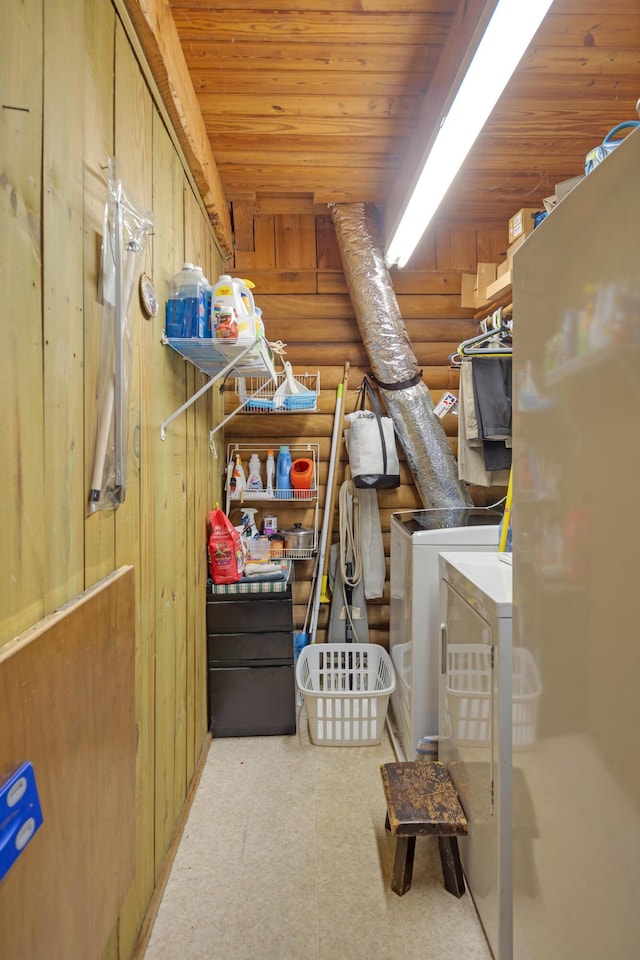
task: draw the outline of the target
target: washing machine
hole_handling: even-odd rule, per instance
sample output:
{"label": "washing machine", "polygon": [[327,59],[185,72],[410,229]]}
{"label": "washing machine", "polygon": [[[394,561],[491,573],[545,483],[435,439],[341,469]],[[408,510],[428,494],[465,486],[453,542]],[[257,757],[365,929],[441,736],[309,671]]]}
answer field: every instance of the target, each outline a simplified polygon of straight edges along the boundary
{"label": "washing machine", "polygon": [[407,760],[414,759],[416,745],[420,737],[438,734],[438,678],[440,661],[439,596],[439,554],[443,551],[498,551],[501,512],[488,508],[432,508],[413,511],[401,511],[391,516],[390,581],[390,622],[389,649],[396,672],[396,686],[391,702],[401,747]]}
{"label": "washing machine", "polygon": [[512,649],[512,577],[511,554],[495,552],[441,553],[440,558],[440,618],[441,622],[440,725],[439,760],[446,765],[458,793],[469,824],[468,835],[459,839],[460,856],[468,885],[495,960],[512,960],[512,797],[514,781],[512,766],[513,745],[527,746],[522,738],[529,736],[528,724],[523,730],[517,707],[530,711],[538,693],[533,678],[536,665],[526,663],[518,654],[528,655],[528,651]]}

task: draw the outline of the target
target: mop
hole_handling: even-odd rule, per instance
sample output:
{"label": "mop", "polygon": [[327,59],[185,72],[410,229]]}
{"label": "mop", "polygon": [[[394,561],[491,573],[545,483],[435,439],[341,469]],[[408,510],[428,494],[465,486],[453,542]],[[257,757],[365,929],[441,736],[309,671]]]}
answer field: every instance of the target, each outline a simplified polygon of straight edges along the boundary
{"label": "mop", "polygon": [[[313,601],[310,627],[311,643],[315,642],[317,632],[318,618],[322,585],[322,578],[319,574],[323,571],[330,519],[329,510],[325,508],[319,548],[317,559],[317,572],[313,596]],[[332,488],[336,465],[343,399],[344,385],[342,381],[336,388],[336,402],[329,463],[329,470],[327,484],[327,491]],[[345,378],[348,370],[348,363],[345,367]]]}

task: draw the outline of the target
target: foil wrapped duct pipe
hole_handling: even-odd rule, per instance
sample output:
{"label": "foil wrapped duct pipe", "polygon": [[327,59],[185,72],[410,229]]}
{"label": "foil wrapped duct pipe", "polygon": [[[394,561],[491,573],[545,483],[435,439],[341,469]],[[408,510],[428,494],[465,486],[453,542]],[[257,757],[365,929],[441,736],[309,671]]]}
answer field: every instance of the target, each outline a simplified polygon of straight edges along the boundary
{"label": "foil wrapped duct pipe", "polygon": [[428,388],[424,381],[410,342],[380,245],[377,227],[372,210],[364,203],[330,205],[345,276],[361,337],[388,413],[393,420],[397,437],[403,448],[424,507],[450,508],[474,506],[466,484],[458,479],[457,464],[441,424],[436,416]]}

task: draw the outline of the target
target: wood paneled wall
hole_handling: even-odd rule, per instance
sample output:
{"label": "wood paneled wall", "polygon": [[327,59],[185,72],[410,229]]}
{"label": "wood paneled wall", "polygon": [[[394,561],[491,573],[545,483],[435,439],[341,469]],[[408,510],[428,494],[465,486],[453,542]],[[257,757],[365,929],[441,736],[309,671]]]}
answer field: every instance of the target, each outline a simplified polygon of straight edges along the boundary
{"label": "wood paneled wall", "polygon": [[[209,429],[220,415],[220,402],[210,391],[171,424],[162,443],[160,426],[206,379],[161,342],[168,280],[186,258],[201,264],[208,276],[217,276],[223,265],[208,219],[143,67],[143,60],[112,0],[28,0],[4,5],[0,35],[0,74],[4,105],[0,115],[0,273],[3,344],[0,381],[1,425],[2,549],[0,553],[0,648],[124,564],[134,568],[136,774],[135,807],[127,806],[136,838],[136,876],[104,951],[104,960],[129,960],[207,735],[205,629],[206,540],[208,508],[220,496],[219,475],[209,447]],[[143,270],[154,280],[162,310],[154,320],[144,318],[135,289],[130,310],[132,337],[127,491],[125,502],[115,511],[88,512],[88,494],[93,463],[103,312],[99,294],[99,272],[108,158],[114,156],[131,199],[154,214]],[[87,704],[79,673],[58,705],[60,725],[72,702]],[[54,863],[42,862],[46,894],[55,899],[58,888]],[[0,701],[0,728],[19,722],[5,701]],[[73,906],[74,924],[94,907],[80,898]],[[55,812],[44,810],[45,829],[56,831]],[[0,780],[9,774],[17,756],[3,761]],[[57,672],[59,663],[43,664],[42,669]],[[100,817],[100,810],[89,809],[86,818]]]}
{"label": "wood paneled wall", "polygon": [[[226,442],[272,446],[276,451],[280,443],[318,442],[320,447],[320,506],[324,506],[337,383],[342,380],[345,360],[351,363],[345,411],[355,410],[357,388],[370,366],[360,336],[346,285],[330,212],[309,202],[285,199],[232,204],[236,244],[235,274],[255,282],[254,298],[262,310],[268,339],[286,342],[286,355],[296,373],[320,373],[321,391],[317,412],[294,414],[239,414],[226,426]],[[473,312],[460,306],[461,272],[475,272],[477,261],[496,262],[504,258],[508,240],[505,224],[481,229],[436,230],[423,241],[406,270],[392,272],[393,284],[413,348],[435,404],[448,389],[457,395],[460,373],[451,367],[449,358],[461,341],[478,331]],[[391,513],[422,506],[412,475],[401,451],[401,487],[377,493],[387,562],[387,581],[383,598],[368,603],[369,638],[388,647],[389,607],[389,530]],[[294,598],[296,629],[303,625],[314,561],[296,561]],[[260,514],[276,512],[281,528],[298,520],[309,526],[313,520],[313,510],[270,503]],[[504,488],[473,488],[471,492],[476,504],[490,504],[505,494]],[[449,415],[441,422],[455,454],[457,447],[457,416]],[[325,639],[329,607],[321,605],[318,638]],[[343,444],[337,475],[339,485],[343,482],[346,457]],[[230,384],[226,396],[226,411],[233,409],[235,398]],[[337,541],[338,519],[336,508],[333,524]],[[238,508],[231,518],[239,522]]]}

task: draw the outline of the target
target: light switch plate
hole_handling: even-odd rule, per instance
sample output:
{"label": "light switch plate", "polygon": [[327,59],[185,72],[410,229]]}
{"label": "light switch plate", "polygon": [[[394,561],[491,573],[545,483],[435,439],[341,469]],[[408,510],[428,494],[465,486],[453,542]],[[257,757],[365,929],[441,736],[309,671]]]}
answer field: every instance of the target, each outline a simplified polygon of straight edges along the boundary
{"label": "light switch plate", "polygon": [[0,883],[23,851],[43,822],[42,813],[33,766],[30,761],[26,762],[0,786]]}

